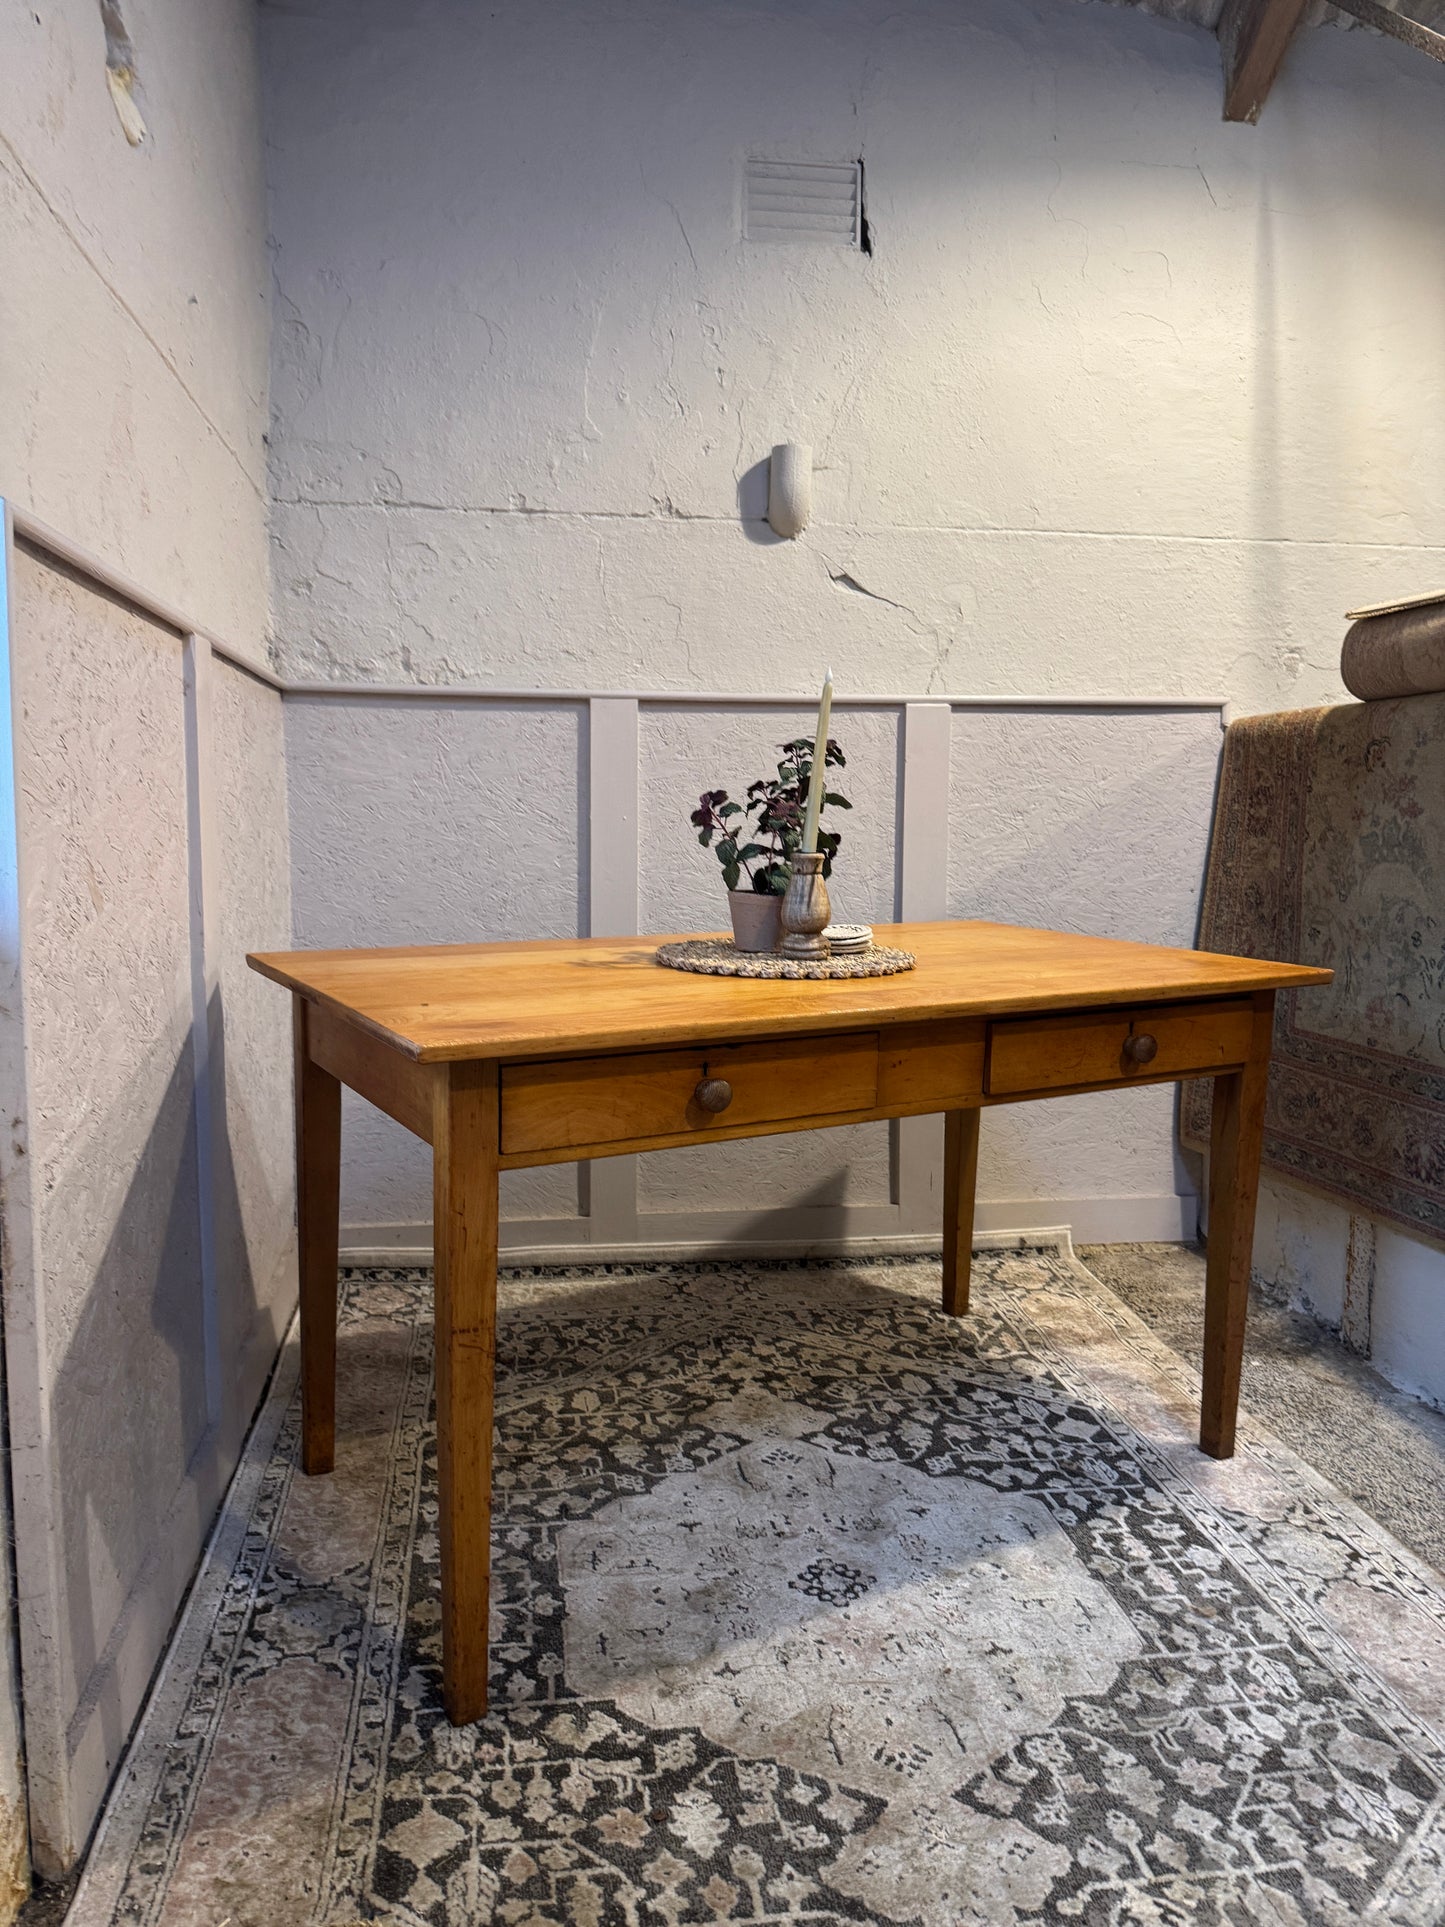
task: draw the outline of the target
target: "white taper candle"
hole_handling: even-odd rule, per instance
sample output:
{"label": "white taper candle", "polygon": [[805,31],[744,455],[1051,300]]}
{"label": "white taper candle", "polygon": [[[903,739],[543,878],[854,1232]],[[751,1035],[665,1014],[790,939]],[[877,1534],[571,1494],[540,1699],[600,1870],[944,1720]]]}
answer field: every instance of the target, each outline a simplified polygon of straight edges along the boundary
{"label": "white taper candle", "polygon": [[823,801],[826,754],[833,688],[832,672],[829,667],[823,685],[815,733],[810,785],[807,799],[801,848],[804,854],[817,853],[819,821]]}

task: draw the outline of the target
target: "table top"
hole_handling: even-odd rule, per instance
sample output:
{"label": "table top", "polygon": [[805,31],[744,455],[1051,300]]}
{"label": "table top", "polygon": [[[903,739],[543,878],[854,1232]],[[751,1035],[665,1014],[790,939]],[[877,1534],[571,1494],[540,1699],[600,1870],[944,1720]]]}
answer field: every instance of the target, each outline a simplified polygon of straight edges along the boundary
{"label": "table top", "polygon": [[253,954],[247,960],[259,973],[343,1015],[420,1062],[535,1057],[797,1033],[863,1029],[940,1018],[1039,1013],[1327,984],[1329,970],[986,922],[952,921],[875,926],[876,940],[915,952],[917,969],[885,978],[818,981],[754,980],[693,975],[658,966],[654,952],[668,937],[561,939],[462,945]]}

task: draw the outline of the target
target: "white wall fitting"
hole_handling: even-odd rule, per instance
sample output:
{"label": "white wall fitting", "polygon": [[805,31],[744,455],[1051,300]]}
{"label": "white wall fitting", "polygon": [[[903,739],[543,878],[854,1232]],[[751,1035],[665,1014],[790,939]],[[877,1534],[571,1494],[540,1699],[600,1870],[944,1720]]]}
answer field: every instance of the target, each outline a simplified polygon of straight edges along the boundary
{"label": "white wall fitting", "polygon": [[811,517],[813,451],[809,444],[788,443],[775,447],[770,457],[767,520],[774,533],[785,538],[794,538],[805,530]]}

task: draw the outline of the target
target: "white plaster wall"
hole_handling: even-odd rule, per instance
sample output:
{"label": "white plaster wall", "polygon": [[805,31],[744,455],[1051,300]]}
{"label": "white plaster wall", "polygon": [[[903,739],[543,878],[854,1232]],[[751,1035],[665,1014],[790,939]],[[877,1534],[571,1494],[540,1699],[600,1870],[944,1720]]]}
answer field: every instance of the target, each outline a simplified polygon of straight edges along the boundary
{"label": "white plaster wall", "polygon": [[0,9],[0,402],[0,491],[229,640],[264,659],[267,591],[264,436],[267,416],[268,290],[253,8],[249,0],[121,0],[135,47],[148,140],[128,147],[106,86],[104,35],[96,0],[39,0]]}
{"label": "white plaster wall", "polygon": [[1441,1315],[1445,1292],[1445,1261],[1440,1252],[1388,1226],[1375,1229],[1375,1266],[1370,1323],[1370,1357],[1380,1371],[1399,1386],[1445,1409],[1445,1322]]}
{"label": "white plaster wall", "polygon": [[[585,913],[581,868],[586,850],[581,712],[577,706],[542,702],[490,708],[427,700],[405,702],[292,698],[285,703],[295,944],[300,947],[479,941],[579,933]],[[427,1146],[348,1091],[343,1108],[342,1224],[352,1242],[363,1228],[430,1225],[432,1205],[431,1154]],[[575,1218],[579,1206],[575,1165],[504,1174],[503,1201],[507,1218]]]}
{"label": "white plaster wall", "polygon": [[[1445,1256],[1437,1249],[1393,1227],[1355,1219],[1348,1209],[1284,1180],[1269,1178],[1262,1182],[1253,1261],[1254,1274],[1272,1290],[1332,1327],[1350,1326],[1345,1335],[1395,1385],[1445,1410]],[[1363,1232],[1366,1239],[1365,1278],[1356,1286],[1364,1301],[1346,1318],[1351,1238]]]}
{"label": "white plaster wall", "polygon": [[[1444,233],[1436,216],[1441,73],[1401,47],[1327,31],[1302,34],[1258,129],[1221,123],[1218,48],[1209,33],[1123,9],[1037,4],[809,0],[596,6],[321,0],[262,14],[278,300],[273,370],[277,649],[296,672],[551,686],[810,689],[827,658],[852,690],[1220,694],[1256,710],[1336,697],[1342,608],[1438,574],[1445,472]],[[865,160],[873,256],[741,241],[737,181],[743,155]],[[794,545],[766,537],[757,462],[792,436],[816,446],[815,526]]]}
{"label": "white plaster wall", "polygon": [[[69,1842],[47,1838],[49,1812],[76,1790],[92,1812],[122,1749],[198,1547],[195,1495],[188,1476],[207,1428],[191,1024],[187,805],[181,640],[23,549],[16,555],[14,620],[25,643],[15,660],[30,1110],[16,1125],[41,1206],[38,1276],[6,1278],[34,1306],[35,1356],[8,1351],[20,1569],[34,1586],[37,1552],[48,1552],[55,1599],[26,1596],[27,1741],[37,1849],[63,1862]],[[46,1727],[54,1719],[65,1736],[65,1760],[56,1760]]]}
{"label": "white plaster wall", "polygon": [[1254,1272],[1291,1303],[1338,1329],[1343,1315],[1351,1215],[1344,1207],[1267,1174],[1261,1179],[1253,1260]]}
{"label": "white plaster wall", "polygon": [[[289,1014],[244,967],[245,949],[289,941],[290,898],[282,708],[278,693],[202,651],[200,669],[187,669],[184,638],[46,554],[20,543],[6,584],[13,721],[3,751],[14,772],[20,904],[3,915],[5,964],[19,995],[7,997],[1,1041],[9,1128],[0,1147],[5,1210],[6,1362],[31,1840],[38,1868],[55,1875],[80,1852],[141,1705],[295,1303]],[[195,1026],[199,982],[207,984],[204,1051]],[[188,681],[199,726],[187,732]]]}
{"label": "white plaster wall", "polygon": [[[216,782],[224,799],[210,890],[212,1147],[225,1181],[214,1199],[215,1271],[203,1290],[201,1192],[192,1078],[191,889],[198,859],[186,765],[181,641],[49,567],[22,559],[9,614],[16,683],[28,692],[15,749],[33,783],[20,797],[21,862],[31,884],[19,935],[6,927],[5,962],[28,986],[27,1030],[5,1038],[6,1073],[29,1066],[31,1100],[6,1147],[7,1349],[27,1651],[24,1679],[31,1820],[38,1863],[54,1874],[78,1853],[154,1667],[290,1305],[289,1046],[275,1059],[275,1024],[216,946],[261,935],[282,941],[289,925],[277,699],[266,721],[217,674]],[[0,494],[260,662],[267,656],[266,430],[269,320],[254,14],[252,0],[121,0],[135,48],[147,142],[127,145],[106,84],[103,26],[95,0],[38,0],[0,13]],[[0,1639],[0,1858],[9,1858],[6,1700],[11,1685]],[[53,1187],[31,1183],[34,1218],[16,1224],[15,1161],[27,1150]],[[23,1228],[45,1262],[23,1282],[13,1240]]]}

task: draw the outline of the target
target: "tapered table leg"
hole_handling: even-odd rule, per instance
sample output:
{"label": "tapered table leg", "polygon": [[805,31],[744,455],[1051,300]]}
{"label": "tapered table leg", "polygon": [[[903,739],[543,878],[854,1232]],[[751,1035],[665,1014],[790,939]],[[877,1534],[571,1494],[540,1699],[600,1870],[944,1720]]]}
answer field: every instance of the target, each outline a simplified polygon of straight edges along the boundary
{"label": "tapered table leg", "polygon": [[1251,1054],[1244,1069],[1214,1079],[1200,1445],[1204,1452],[1220,1460],[1233,1455],[1246,1320],[1273,1019],[1274,992],[1256,993]]}
{"label": "tapered table leg", "polygon": [[946,1314],[962,1317],[969,1308],[972,1244],[981,1111],[977,1108],[945,1113],[945,1139],[942,1306]]}
{"label": "tapered table leg", "polygon": [[456,1063],[437,1081],[434,1109],[435,1336],[444,1701],[452,1724],[466,1724],[487,1711],[491,1488],[498,1220],[498,1075],[496,1063]]}
{"label": "tapered table leg", "polygon": [[341,1120],[341,1088],[337,1079],[311,1060],[308,1042],[308,1003],[297,994],[293,998],[294,1071],[302,1412],[302,1469],[309,1474],[327,1473],[333,1469],[335,1442],[335,1398]]}

